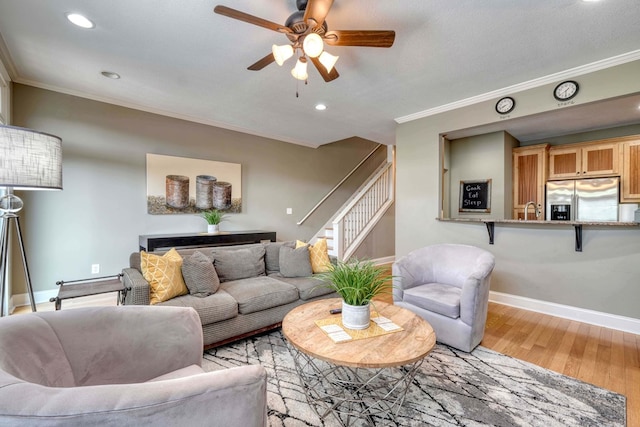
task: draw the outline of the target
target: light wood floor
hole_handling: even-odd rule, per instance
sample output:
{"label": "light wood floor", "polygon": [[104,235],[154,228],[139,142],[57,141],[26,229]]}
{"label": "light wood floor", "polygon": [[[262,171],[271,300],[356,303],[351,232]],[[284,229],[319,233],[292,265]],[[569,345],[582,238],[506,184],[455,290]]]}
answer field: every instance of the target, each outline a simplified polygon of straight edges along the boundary
{"label": "light wood floor", "polygon": [[[627,427],[640,427],[640,336],[520,309],[495,303],[490,303],[485,335],[481,345],[493,350],[619,393],[627,397]],[[116,305],[115,293],[91,297],[79,298],[63,301],[62,309],[87,306]],[[54,303],[44,303],[37,306],[38,311],[54,311]],[[30,312],[30,306],[17,308],[13,314]],[[389,297],[380,298],[387,302],[392,302]]]}

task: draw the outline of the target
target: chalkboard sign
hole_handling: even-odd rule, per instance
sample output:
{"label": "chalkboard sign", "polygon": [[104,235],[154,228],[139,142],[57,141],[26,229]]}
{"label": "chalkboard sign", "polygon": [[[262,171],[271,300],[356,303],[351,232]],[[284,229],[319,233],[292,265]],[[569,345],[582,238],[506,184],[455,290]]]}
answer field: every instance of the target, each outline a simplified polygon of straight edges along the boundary
{"label": "chalkboard sign", "polygon": [[487,180],[464,181],[460,181],[459,212],[476,212],[491,213],[491,179],[485,179]]}

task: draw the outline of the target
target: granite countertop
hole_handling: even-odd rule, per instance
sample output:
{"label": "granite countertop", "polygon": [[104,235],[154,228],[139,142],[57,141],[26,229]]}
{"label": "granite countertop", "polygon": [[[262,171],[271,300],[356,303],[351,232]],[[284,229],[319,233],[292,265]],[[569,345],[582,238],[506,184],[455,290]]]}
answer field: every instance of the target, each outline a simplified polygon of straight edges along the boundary
{"label": "granite countertop", "polygon": [[513,219],[501,219],[479,218],[435,218],[439,221],[450,222],[469,222],[484,223],[507,224],[530,225],[565,225],[576,226],[580,225],[591,226],[622,227],[635,227],[640,226],[640,223],[632,222],[588,221],[562,221],[540,220],[526,220],[528,221]]}

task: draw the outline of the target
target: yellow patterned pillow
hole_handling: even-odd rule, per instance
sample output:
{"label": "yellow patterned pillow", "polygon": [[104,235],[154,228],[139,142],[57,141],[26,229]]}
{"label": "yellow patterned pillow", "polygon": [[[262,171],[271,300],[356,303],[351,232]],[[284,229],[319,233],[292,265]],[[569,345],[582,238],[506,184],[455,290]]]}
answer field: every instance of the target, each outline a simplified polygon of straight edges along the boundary
{"label": "yellow patterned pillow", "polygon": [[318,239],[315,245],[310,245],[304,242],[297,240],[296,243],[296,248],[298,248],[307,245],[309,246],[310,259],[313,273],[321,273],[329,271],[331,263],[328,254],[328,250],[326,238]]}
{"label": "yellow patterned pillow", "polygon": [[141,270],[144,278],[150,285],[150,304],[156,304],[181,295],[188,294],[188,290],[186,286],[181,272],[182,258],[176,250],[173,248],[162,256],[147,253],[141,250]]}

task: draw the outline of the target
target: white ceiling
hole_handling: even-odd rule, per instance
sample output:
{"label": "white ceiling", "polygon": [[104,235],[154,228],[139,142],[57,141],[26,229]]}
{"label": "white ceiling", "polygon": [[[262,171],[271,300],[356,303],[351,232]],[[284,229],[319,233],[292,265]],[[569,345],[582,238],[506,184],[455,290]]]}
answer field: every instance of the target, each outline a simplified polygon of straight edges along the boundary
{"label": "white ceiling", "polygon": [[[285,44],[285,35],[212,13],[218,3],[281,24],[296,9],[294,0],[0,0],[0,34],[5,44],[0,52],[13,81],[284,141],[313,147],[355,136],[386,144],[394,144],[396,119],[488,93],[498,93],[504,88],[631,52],[640,50],[640,5],[637,0],[605,0],[595,3],[575,0],[336,0],[327,18],[329,29],[396,30],[396,40],[393,48],[327,47],[328,52],[341,56],[336,66],[341,77],[326,84],[315,70],[310,69],[308,86],[291,77],[292,58],[281,68],[274,63],[257,72],[245,69],[270,52],[271,44]],[[87,31],[71,25],[65,17],[66,12],[81,12],[96,23],[96,28]],[[602,126],[640,121],[637,111],[611,114]],[[106,79],[99,73],[106,70],[121,73],[121,80]],[[329,107],[320,113],[313,108],[320,101]]]}

